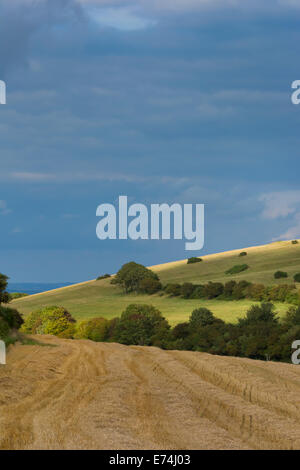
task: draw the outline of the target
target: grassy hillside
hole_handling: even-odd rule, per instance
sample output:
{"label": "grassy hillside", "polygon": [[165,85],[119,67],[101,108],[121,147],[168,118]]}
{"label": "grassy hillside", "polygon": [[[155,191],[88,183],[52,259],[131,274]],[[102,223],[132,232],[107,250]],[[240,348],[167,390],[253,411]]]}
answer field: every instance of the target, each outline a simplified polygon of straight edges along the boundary
{"label": "grassy hillside", "polygon": [[[107,318],[119,316],[129,303],[150,303],[158,308],[172,325],[187,320],[192,310],[200,306],[206,306],[212,310],[215,315],[227,321],[234,321],[246,311],[254,302],[249,300],[233,301],[209,300],[187,300],[157,295],[124,295],[119,288],[111,285],[109,279],[98,281],[91,281],[15,300],[12,305],[25,315],[34,309],[50,305],[61,305],[65,307],[78,319],[100,316]],[[210,281],[218,281],[225,282],[230,279],[239,280],[243,279],[264,284],[281,284],[293,282],[293,275],[300,271],[300,244],[292,245],[290,241],[284,241],[261,246],[242,249],[210,255],[203,256],[203,262],[187,265],[185,260],[155,266],[151,269],[157,272],[164,284],[171,282],[187,282],[202,283]],[[225,275],[225,271],[235,265],[246,263],[250,266],[248,270],[236,275]],[[289,278],[276,280],[273,276],[276,270],[282,270],[288,272]],[[278,313],[283,314],[289,307],[285,304],[276,304]],[[248,256],[242,257],[238,256],[241,251],[246,251]]]}

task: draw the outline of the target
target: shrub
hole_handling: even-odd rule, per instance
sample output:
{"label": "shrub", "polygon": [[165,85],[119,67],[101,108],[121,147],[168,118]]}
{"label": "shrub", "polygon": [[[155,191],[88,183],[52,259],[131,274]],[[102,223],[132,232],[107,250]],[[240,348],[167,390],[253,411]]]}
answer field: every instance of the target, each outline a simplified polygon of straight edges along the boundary
{"label": "shrub", "polygon": [[112,275],[105,273],[107,274],[102,275],[98,277],[97,276],[97,281],[102,280],[108,278],[112,277],[110,276]]}
{"label": "shrub", "polygon": [[16,299],[17,299],[28,296],[30,294],[22,293],[15,292],[13,293],[9,293],[9,299],[10,301]]}
{"label": "shrub", "polygon": [[77,326],[75,335],[74,335],[76,339],[89,339],[96,342],[100,342],[105,341],[107,336],[108,326],[108,321],[101,317],[97,318],[94,318],[90,320],[80,322]]}
{"label": "shrub", "polygon": [[195,285],[194,288],[193,292],[190,298],[193,299],[200,299],[205,298],[205,286],[203,285]]}
{"label": "shrub", "polygon": [[23,325],[21,329],[24,333],[39,334],[43,334],[60,335],[64,331],[68,329],[75,321],[69,312],[63,307],[52,306],[37,310],[33,312],[27,316]]}
{"label": "shrub", "polygon": [[132,345],[150,345],[153,337],[155,337],[158,333],[162,335],[170,328],[167,321],[162,316],[160,311],[151,305],[139,304],[130,304],[122,314],[120,320],[117,324],[114,336],[117,341],[123,344]]}
{"label": "shrub", "polygon": [[171,284],[167,284],[164,289],[166,293],[172,296],[180,296],[181,294],[181,285],[176,283],[169,283]]}
{"label": "shrub", "polygon": [[292,291],[287,292],[285,299],[285,302],[296,305],[300,305],[300,300],[299,291],[295,289],[293,290],[295,291],[290,290]]}
{"label": "shrub", "polygon": [[294,276],[294,281],[296,282],[300,282],[300,273],[296,273]]}
{"label": "shrub", "polygon": [[265,288],[266,293],[266,297],[271,301],[278,301],[283,302],[287,301],[291,294],[297,294],[297,292],[294,284],[282,284],[284,285],[280,285],[269,287],[270,288]]}
{"label": "shrub", "polygon": [[216,282],[210,282],[204,286],[204,294],[206,298],[211,299],[215,298],[223,294],[224,287],[222,283]]}
{"label": "shrub", "polygon": [[243,265],[236,265],[226,271],[225,274],[237,274],[244,271],[248,269],[250,267],[246,264],[241,264]]}
{"label": "shrub", "polygon": [[158,292],[158,291],[162,289],[162,285],[159,280],[154,279],[150,278],[145,278],[140,281],[138,287],[138,292],[145,293],[151,295]]}
{"label": "shrub", "polygon": [[10,329],[9,326],[6,321],[2,318],[0,318],[0,338],[1,340],[5,340],[9,334]]}
{"label": "shrub", "polygon": [[242,299],[246,297],[246,289],[249,285],[250,284],[246,281],[242,281],[238,283],[237,283],[234,288],[232,293],[232,297],[234,300],[238,300]]}
{"label": "shrub", "polygon": [[60,338],[67,339],[74,339],[76,334],[76,324],[70,324],[68,327],[56,335]]}
{"label": "shrub", "polygon": [[159,279],[157,275],[149,269],[142,265],[134,262],[130,262],[123,265],[121,269],[118,272],[113,280],[113,283],[122,286],[126,293],[136,291],[138,291],[139,287],[139,283],[144,279],[151,279],[159,281]]}
{"label": "shrub", "polygon": [[233,294],[233,291],[237,283],[233,280],[232,280],[225,283],[224,288],[224,297],[227,298],[231,298]]}
{"label": "shrub", "polygon": [[288,273],[286,272],[281,271],[277,271],[274,273],[274,277],[275,279],[286,278],[288,277]]}
{"label": "shrub", "polygon": [[239,256],[240,257],[242,257],[247,256],[247,252],[244,251],[240,253]]}
{"label": "shrub", "polygon": [[298,240],[292,240],[292,242],[290,243],[294,244],[298,244],[299,243]]}
{"label": "shrub", "polygon": [[192,313],[189,320],[189,323],[192,330],[196,329],[200,327],[204,327],[208,325],[210,325],[215,321],[215,317],[213,315],[211,311],[206,308],[202,307],[204,308],[195,309]]}
{"label": "shrub", "polygon": [[246,288],[246,296],[252,299],[256,300],[261,301],[265,299],[266,289],[264,285],[262,284],[252,284]]}
{"label": "shrub", "polygon": [[187,264],[192,264],[197,263],[203,261],[202,258],[194,257],[190,257],[189,259],[188,257]]}

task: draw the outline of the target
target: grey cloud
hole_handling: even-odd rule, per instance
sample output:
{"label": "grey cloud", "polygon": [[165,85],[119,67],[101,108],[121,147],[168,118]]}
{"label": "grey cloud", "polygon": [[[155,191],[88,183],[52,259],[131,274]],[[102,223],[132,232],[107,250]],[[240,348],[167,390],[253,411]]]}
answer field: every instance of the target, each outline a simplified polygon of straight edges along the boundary
{"label": "grey cloud", "polygon": [[36,1],[28,0],[2,0],[0,6],[0,55],[1,59],[0,66],[0,73],[2,78],[6,78],[7,73],[12,67],[27,64],[31,38],[37,32],[42,28],[49,27],[60,22],[83,18],[83,11],[81,5],[75,0],[40,0]]}
{"label": "grey cloud", "polygon": [[280,217],[286,217],[296,212],[297,209],[300,208],[300,190],[291,190],[289,191],[280,191],[264,194],[260,196],[259,200],[264,203],[264,208],[262,213],[262,217],[266,219],[276,219]]}

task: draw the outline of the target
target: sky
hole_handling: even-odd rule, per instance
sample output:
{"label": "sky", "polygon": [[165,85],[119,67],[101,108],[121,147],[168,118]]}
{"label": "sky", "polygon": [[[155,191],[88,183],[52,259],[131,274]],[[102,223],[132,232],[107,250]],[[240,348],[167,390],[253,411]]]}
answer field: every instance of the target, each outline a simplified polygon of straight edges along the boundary
{"label": "sky", "polygon": [[[0,0],[0,77],[7,85],[7,104],[0,107],[0,271],[8,275],[13,282],[78,282],[116,271],[123,263],[133,260],[149,265],[285,239],[300,238],[300,196],[299,179],[300,107],[291,103],[291,83],[300,78],[299,58],[300,40],[300,0],[270,0],[263,2],[244,0]],[[103,203],[117,204],[119,195],[127,195],[130,203],[205,203],[205,244],[201,252],[186,252],[184,240],[100,240],[96,238],[97,206]]]}

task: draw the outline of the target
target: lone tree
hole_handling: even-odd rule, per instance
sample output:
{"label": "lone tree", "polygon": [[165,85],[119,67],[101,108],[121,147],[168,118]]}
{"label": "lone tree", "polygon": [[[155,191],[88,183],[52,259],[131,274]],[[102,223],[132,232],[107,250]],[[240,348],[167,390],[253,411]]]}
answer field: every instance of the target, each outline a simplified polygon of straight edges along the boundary
{"label": "lone tree", "polygon": [[5,275],[0,273],[0,305],[3,303],[8,303],[10,299],[8,292],[6,291],[8,282],[7,282],[9,278]]}
{"label": "lone tree", "polygon": [[123,265],[116,275],[115,279],[113,281],[114,284],[117,284],[123,287],[126,293],[135,291],[138,292],[143,292],[143,285],[142,281],[146,279],[151,279],[156,281],[160,281],[157,275],[149,269],[142,265],[134,262],[130,262]]}

